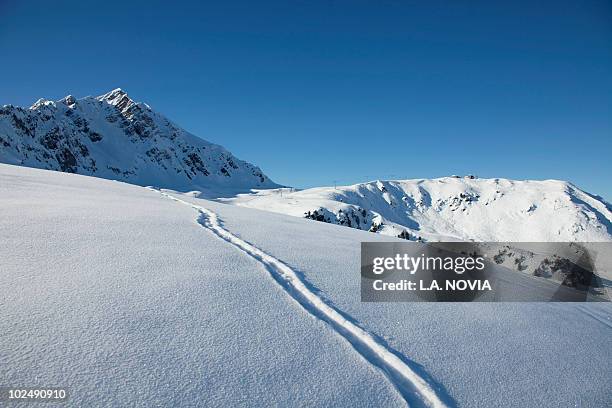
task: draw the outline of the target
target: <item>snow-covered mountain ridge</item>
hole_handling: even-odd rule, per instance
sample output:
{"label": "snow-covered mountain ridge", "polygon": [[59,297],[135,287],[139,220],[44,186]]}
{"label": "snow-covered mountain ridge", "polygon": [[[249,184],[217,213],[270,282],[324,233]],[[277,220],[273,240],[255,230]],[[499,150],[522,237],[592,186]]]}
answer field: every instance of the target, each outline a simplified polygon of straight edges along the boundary
{"label": "snow-covered mountain ridge", "polygon": [[346,186],[313,188],[299,191],[284,189],[260,191],[256,194],[242,195],[225,201],[233,204],[272,211],[410,239],[441,240],[514,241],[532,242],[573,241],[597,242],[612,240],[612,206],[601,198],[587,193],[570,183],[556,180],[534,181],[517,181],[505,179],[483,179],[456,176],[434,179],[376,181]]}
{"label": "snow-covered mountain ridge", "polygon": [[76,99],[70,95],[56,102],[40,98],[30,109],[6,105],[0,108],[0,162],[113,179],[141,185],[152,185],[180,190],[225,191],[247,191],[252,188],[264,188],[277,187],[258,167],[238,159],[224,148],[201,139],[184,130],[143,103],[134,102],[122,89],[116,89],[101,96]]}
{"label": "snow-covered mountain ridge", "polygon": [[[203,197],[227,197],[224,202],[291,215],[414,240],[543,241],[612,241],[612,206],[600,197],[589,194],[570,183],[556,180],[536,181],[516,181],[504,179],[479,179],[470,177],[385,181],[376,181],[348,186],[315,188],[299,191],[278,188],[258,167],[238,159],[224,148],[201,139],[184,130],[143,103],[135,102],[120,88],[100,96],[77,99],[69,95],[57,102],[41,99],[29,108],[6,105],[0,108],[0,162],[80,174],[182,191],[195,191]],[[234,195],[258,189],[258,193]]]}

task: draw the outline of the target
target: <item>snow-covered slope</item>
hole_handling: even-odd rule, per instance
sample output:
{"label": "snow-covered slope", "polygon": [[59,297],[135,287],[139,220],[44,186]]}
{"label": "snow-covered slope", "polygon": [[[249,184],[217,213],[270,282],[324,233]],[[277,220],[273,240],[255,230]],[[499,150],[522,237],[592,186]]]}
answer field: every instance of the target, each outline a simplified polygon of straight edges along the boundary
{"label": "snow-covered slope", "polygon": [[205,192],[246,191],[252,188],[267,188],[277,186],[258,168],[235,157],[222,147],[203,140],[187,132],[145,104],[132,101],[124,91],[116,89],[104,95],[79,99],[68,96],[57,102],[41,99],[28,109],[6,105],[0,109],[0,162],[88,175],[118,180],[141,185],[153,185],[180,190],[198,189]]}
{"label": "snow-covered slope", "polygon": [[144,186],[149,185],[181,191],[199,191],[202,197],[230,197],[258,188],[260,192],[226,199],[229,203],[318,220],[403,238],[434,240],[523,241],[612,241],[612,207],[599,197],[588,194],[570,183],[552,180],[542,181],[515,181],[503,179],[481,179],[451,177],[427,180],[378,181],[334,188],[325,187],[296,191],[278,188],[259,168],[238,159],[222,147],[205,141],[185,131],[143,103],[135,103],[119,88],[101,96],[76,99],[70,96],[56,102],[41,99],[28,109],[6,105],[0,109],[0,162],[82,174],[123,181]]}
{"label": "snow-covered slope", "polygon": [[377,232],[393,236],[406,232],[412,240],[420,238],[430,240],[521,241],[529,242],[574,241],[596,242],[612,240],[612,207],[601,198],[588,194],[570,183],[556,180],[536,181],[516,181],[504,179],[488,179],[447,177],[436,179],[378,181],[347,186],[315,188],[298,191],[283,189],[261,191],[256,194],[240,195],[225,202]]}
{"label": "snow-covered slope", "polygon": [[0,164],[0,267],[2,278],[0,289],[0,383],[4,386],[49,386],[69,388],[69,406],[315,406],[415,406],[510,407],[611,406],[609,385],[612,381],[612,311],[610,304],[528,304],[362,303],[359,296],[360,241],[398,240],[362,231],[170,193],[102,179]]}
{"label": "snow-covered slope", "polygon": [[351,406],[351,401],[362,401],[373,406],[402,406],[402,397],[380,371],[368,364],[323,322],[304,312],[271,278],[260,263],[205,230],[197,221],[199,213],[145,188],[92,177],[0,164],[0,338],[0,385],[19,387],[36,385],[68,388],[70,407],[163,406],[204,406],[208,407],[292,405],[329,406]]}

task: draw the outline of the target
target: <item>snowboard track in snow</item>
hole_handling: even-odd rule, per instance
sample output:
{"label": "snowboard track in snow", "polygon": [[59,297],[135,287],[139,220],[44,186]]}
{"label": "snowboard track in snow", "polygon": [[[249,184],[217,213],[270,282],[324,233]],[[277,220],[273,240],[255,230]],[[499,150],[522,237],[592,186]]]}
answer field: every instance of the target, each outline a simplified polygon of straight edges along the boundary
{"label": "snowboard track in snow", "polygon": [[360,327],[350,317],[328,304],[309,288],[309,284],[300,278],[299,274],[284,263],[235,235],[223,227],[216,213],[201,206],[196,205],[159,190],[151,188],[165,197],[195,209],[199,214],[197,221],[201,226],[261,263],[284,291],[308,313],[325,322],[339,335],[349,342],[356,351],[370,364],[380,369],[401,395],[407,404],[412,407],[446,407],[455,405],[452,399],[441,386],[436,384],[419,366],[388,346],[382,339]]}

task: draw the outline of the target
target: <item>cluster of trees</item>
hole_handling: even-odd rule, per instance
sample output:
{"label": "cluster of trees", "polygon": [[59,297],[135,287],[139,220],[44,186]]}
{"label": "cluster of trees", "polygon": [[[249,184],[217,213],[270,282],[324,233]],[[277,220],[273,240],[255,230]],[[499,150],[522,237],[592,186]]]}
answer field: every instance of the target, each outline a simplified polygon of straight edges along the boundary
{"label": "cluster of trees", "polygon": [[310,210],[305,213],[305,218],[314,220],[324,222],[330,223],[331,221],[325,217],[325,216],[320,208],[321,212],[318,211],[320,210],[315,210],[311,212]]}
{"label": "cluster of trees", "polygon": [[396,236],[399,238],[407,240],[410,240],[411,236],[410,235],[406,230],[402,230],[402,232]]}
{"label": "cluster of trees", "polygon": [[380,223],[372,222],[372,224],[369,230],[369,232],[371,232],[375,233],[379,231],[382,227],[384,225],[381,221]]}
{"label": "cluster of trees", "polygon": [[[359,216],[360,215],[364,217],[363,224],[365,230],[367,219],[367,210],[360,208],[358,208],[356,213],[352,211],[346,211],[340,210],[334,222],[340,225],[361,229],[361,220]],[[325,215],[326,210],[320,208],[316,210],[304,212],[304,218],[322,222],[331,223],[334,221]],[[412,235],[406,230],[402,230],[396,237],[407,240],[413,240],[418,242],[422,242],[422,238],[416,235]],[[382,221],[378,223],[373,221],[368,231],[370,232],[376,233],[380,232],[384,225]]]}

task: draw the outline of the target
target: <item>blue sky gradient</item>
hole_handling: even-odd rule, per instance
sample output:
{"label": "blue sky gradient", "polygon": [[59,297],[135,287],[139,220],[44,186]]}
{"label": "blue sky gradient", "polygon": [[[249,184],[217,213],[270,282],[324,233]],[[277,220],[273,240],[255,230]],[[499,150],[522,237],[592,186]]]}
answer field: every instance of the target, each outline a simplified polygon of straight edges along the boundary
{"label": "blue sky gradient", "polygon": [[298,187],[352,183],[380,178],[425,178],[471,173],[481,176],[523,179],[565,179],[610,201],[612,197],[612,4],[608,1],[382,1],[210,2],[150,1],[142,2],[26,1],[0,0],[0,104],[29,105],[40,97],[58,99],[70,93],[78,97],[100,94],[121,86],[133,99],[145,102],[194,134],[223,145],[241,158],[259,165],[275,182]]}

